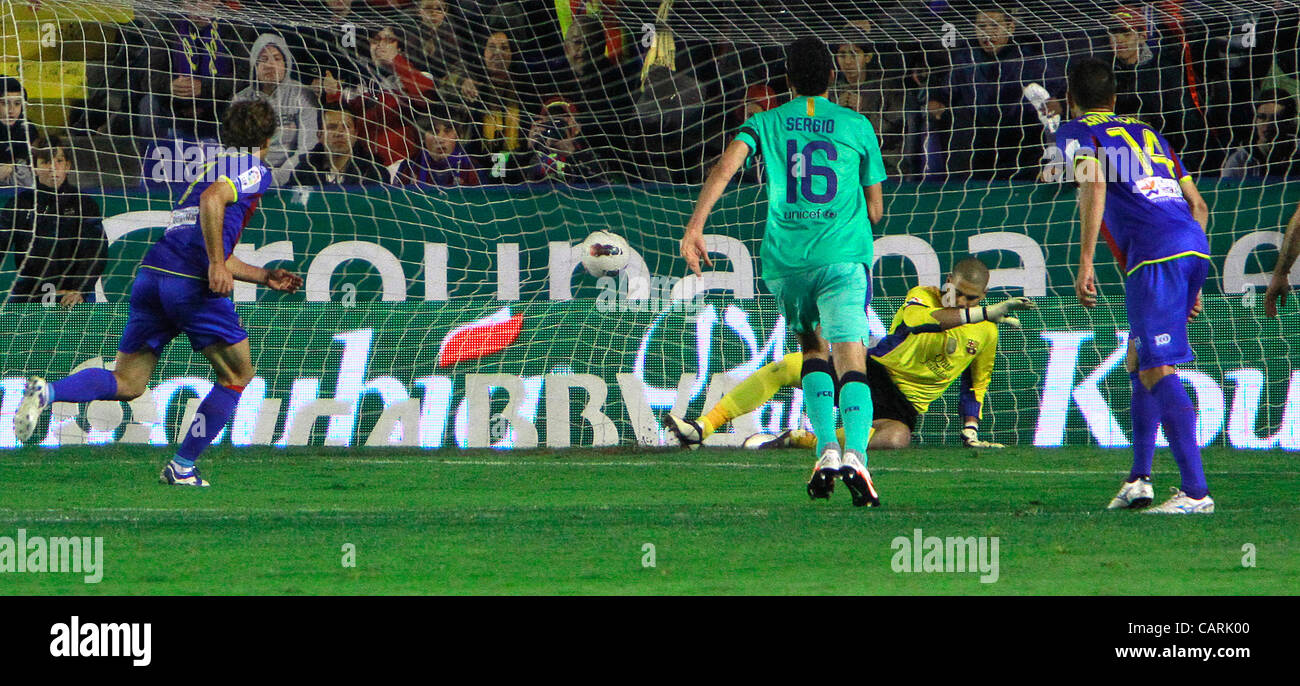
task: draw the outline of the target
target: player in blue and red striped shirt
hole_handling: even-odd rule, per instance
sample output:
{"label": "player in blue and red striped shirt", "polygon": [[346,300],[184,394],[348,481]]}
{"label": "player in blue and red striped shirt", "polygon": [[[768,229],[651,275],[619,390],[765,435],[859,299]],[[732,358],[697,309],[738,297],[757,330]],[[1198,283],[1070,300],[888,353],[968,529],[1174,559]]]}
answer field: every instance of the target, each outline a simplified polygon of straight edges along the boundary
{"label": "player in blue and red striped shirt", "polygon": [[263,160],[279,120],[270,105],[259,100],[233,104],[224,119],[223,142],[232,148],[256,151],[223,154],[207,163],[173,209],[171,220],[162,238],[147,252],[132,287],[128,320],[121,337],[114,371],[93,367],[52,383],[32,376],[14,418],[16,438],[26,443],[45,407],[56,401],[132,400],[142,395],[167,343],[183,331],[193,347],[209,360],[219,380],[202,401],[174,457],[165,467],[159,480],[173,485],[208,486],[193,463],[229,420],[245,386],[254,376],[248,337],[228,296],[235,280],[265,285],[277,291],[294,292],[304,283],[300,277],[280,268],[269,270],[248,265],[231,254],[273,176]]}
{"label": "player in blue and red striped shirt", "polygon": [[1205,231],[1209,209],[1165,137],[1140,120],[1114,113],[1115,77],[1108,63],[1088,57],[1071,66],[1068,88],[1075,119],[1060,126],[1056,143],[1080,188],[1078,197],[1082,227],[1080,263],[1076,278],[1076,294],[1083,307],[1095,308],[1097,297],[1093,259],[1099,234],[1105,237],[1125,275],[1126,307],[1131,331],[1127,361],[1131,377],[1134,462],[1129,477],[1108,507],[1112,509],[1147,507],[1154,497],[1150,477],[1157,429],[1163,424],[1183,481],[1173,498],[1148,512],[1171,513],[1213,513],[1214,505],[1204,475],[1196,433],[1196,412],[1174,366],[1194,360],[1186,324],[1201,311],[1200,292],[1209,271],[1209,247]]}

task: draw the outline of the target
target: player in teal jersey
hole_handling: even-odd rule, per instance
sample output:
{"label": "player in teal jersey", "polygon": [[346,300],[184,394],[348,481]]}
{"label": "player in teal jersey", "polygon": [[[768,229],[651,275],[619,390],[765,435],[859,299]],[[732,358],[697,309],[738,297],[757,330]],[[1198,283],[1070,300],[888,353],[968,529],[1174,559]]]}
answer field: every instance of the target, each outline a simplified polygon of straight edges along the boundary
{"label": "player in teal jersey", "polygon": [[[767,174],[769,212],[761,248],[762,276],[800,342],[803,355],[801,380],[806,410],[818,438],[817,459],[807,490],[812,498],[828,498],[837,477],[843,480],[856,506],[879,506],[879,498],[866,467],[866,446],[872,419],[872,402],[865,372],[865,356],[869,333],[866,307],[871,297],[869,269],[873,258],[873,226],[884,216],[881,183],[886,178],[876,133],[866,117],[826,99],[834,71],[832,55],[821,39],[803,37],[786,49],[787,80],[795,95],[792,102],[750,117],[709,174],[682,240],[681,252],[691,270],[700,275],[700,262],[712,267],[703,233],[706,218],[734,175],[751,156],[761,155]],[[843,453],[835,437],[836,370],[839,375],[839,407],[846,433]],[[694,427],[669,415],[665,420],[685,444]]]}

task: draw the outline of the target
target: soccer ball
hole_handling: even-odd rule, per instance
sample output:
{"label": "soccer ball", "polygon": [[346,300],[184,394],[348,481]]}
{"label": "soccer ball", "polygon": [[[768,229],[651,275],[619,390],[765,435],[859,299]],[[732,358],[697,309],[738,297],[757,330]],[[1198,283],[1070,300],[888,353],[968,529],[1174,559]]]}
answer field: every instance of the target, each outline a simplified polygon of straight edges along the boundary
{"label": "soccer ball", "polygon": [[615,276],[628,265],[631,249],[625,238],[611,232],[601,230],[593,232],[579,244],[582,264],[588,273],[595,277]]}
{"label": "soccer ball", "polygon": [[776,434],[768,433],[756,433],[746,438],[742,443],[742,447],[746,449],[757,449],[764,444],[777,438]]}

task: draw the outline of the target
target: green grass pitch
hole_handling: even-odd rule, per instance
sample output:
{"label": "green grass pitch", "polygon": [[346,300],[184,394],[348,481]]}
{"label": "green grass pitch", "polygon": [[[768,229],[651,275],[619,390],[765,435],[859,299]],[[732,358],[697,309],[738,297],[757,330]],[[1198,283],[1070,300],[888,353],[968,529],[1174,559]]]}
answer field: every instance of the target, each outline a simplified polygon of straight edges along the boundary
{"label": "green grass pitch", "polygon": [[[202,463],[212,489],[165,487],[155,481],[169,453],[161,449],[111,446],[18,451],[0,455],[0,536],[103,536],[103,582],[86,585],[78,574],[0,573],[1,594],[1291,594],[1300,575],[1299,454],[1209,449],[1205,461],[1219,510],[1214,516],[1157,516],[1103,510],[1128,468],[1124,450],[1013,448],[1001,451],[930,448],[872,455],[871,467],[885,507],[854,509],[841,485],[830,501],[809,501],[803,487],[811,461],[803,452],[586,450],[501,452],[302,449],[216,449]],[[978,573],[895,573],[893,540],[920,528],[925,536],[999,537],[998,582],[980,583]],[[1157,502],[1177,480],[1168,450],[1157,452]],[[355,545],[355,566],[344,566],[345,544]],[[1247,543],[1254,548],[1254,567],[1242,565]]]}

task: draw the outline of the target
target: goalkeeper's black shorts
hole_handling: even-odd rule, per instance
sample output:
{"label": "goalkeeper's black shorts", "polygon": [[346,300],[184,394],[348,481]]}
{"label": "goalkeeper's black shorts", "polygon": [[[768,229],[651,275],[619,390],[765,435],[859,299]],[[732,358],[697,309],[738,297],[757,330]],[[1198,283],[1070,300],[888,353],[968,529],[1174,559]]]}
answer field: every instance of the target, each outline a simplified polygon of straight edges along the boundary
{"label": "goalkeeper's black shorts", "polygon": [[866,373],[872,396],[873,420],[890,419],[904,423],[910,431],[915,432],[919,414],[912,403],[894,383],[885,366],[868,355],[866,362]]}

